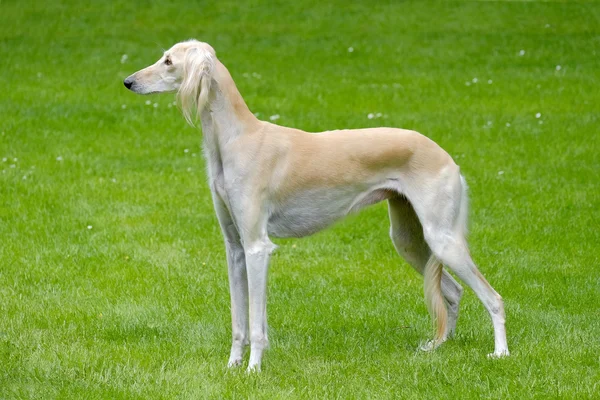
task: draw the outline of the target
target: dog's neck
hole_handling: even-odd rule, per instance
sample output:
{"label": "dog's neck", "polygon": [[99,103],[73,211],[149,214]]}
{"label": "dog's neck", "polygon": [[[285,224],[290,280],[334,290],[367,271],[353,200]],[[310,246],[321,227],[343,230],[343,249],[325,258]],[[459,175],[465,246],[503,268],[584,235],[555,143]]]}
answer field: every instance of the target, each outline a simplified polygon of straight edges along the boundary
{"label": "dog's neck", "polygon": [[220,61],[216,60],[215,68],[212,79],[211,90],[208,103],[201,113],[200,117],[202,126],[204,152],[208,162],[209,174],[212,175],[211,170],[222,168],[222,149],[240,135],[247,134],[260,129],[261,123],[250,110],[239,92],[228,70]]}
{"label": "dog's neck", "polygon": [[259,126],[260,122],[249,109],[237,88],[228,70],[222,63],[217,60],[215,66],[211,87],[211,92],[208,103],[201,115],[203,132],[214,135],[214,142],[220,147],[234,139],[241,134],[248,133],[254,130]]}

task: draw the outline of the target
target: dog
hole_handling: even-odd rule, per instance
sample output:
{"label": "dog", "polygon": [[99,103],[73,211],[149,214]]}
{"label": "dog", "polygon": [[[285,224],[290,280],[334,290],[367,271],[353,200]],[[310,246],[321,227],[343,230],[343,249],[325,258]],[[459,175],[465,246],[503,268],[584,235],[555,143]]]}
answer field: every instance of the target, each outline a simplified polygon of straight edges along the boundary
{"label": "dog", "polygon": [[245,103],[226,67],[217,59],[215,51],[209,44],[195,40],[188,40],[174,45],[155,63],[124,79],[125,88],[139,94],[175,92],[184,117],[193,127],[200,119],[203,133],[203,147],[214,208],[225,240],[231,301],[232,343],[228,366],[241,366],[244,346],[250,344],[248,371],[260,371],[263,353],[268,344],[266,298],[267,273],[271,254],[276,248],[269,237],[304,237],[326,228],[336,221],[367,206],[387,200],[391,225],[390,236],[397,251],[417,271],[423,275],[425,299],[436,328],[434,338],[421,347],[424,351],[436,348],[454,333],[463,288],[442,266],[452,271],[475,292],[490,314],[494,328],[495,348],[491,358],[509,355],[506,337],[503,300],[481,274],[471,258],[466,239],[468,203],[466,182],[450,155],[430,139],[414,131],[392,128],[377,128],[327,131],[315,134],[258,120]]}

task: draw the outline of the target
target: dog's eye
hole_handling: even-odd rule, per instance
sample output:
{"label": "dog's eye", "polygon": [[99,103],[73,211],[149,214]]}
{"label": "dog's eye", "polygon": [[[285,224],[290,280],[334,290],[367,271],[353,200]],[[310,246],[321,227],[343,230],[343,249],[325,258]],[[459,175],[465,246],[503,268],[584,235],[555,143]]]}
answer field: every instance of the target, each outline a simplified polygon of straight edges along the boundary
{"label": "dog's eye", "polygon": [[166,58],[164,63],[167,65],[172,65],[172,62],[170,58]]}

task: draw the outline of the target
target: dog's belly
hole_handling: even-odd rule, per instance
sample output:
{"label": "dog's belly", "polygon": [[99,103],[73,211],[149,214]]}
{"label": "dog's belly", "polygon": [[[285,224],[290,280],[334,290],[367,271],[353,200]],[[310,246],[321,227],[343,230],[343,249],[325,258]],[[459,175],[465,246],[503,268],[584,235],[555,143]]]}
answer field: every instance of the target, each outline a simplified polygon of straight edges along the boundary
{"label": "dog's belly", "polygon": [[304,192],[292,198],[275,208],[268,221],[268,231],[271,236],[278,237],[302,237],[310,235],[328,227],[348,214],[359,210],[367,206],[398,195],[399,193],[388,189],[376,188],[364,190],[347,187],[334,189],[315,189]]}

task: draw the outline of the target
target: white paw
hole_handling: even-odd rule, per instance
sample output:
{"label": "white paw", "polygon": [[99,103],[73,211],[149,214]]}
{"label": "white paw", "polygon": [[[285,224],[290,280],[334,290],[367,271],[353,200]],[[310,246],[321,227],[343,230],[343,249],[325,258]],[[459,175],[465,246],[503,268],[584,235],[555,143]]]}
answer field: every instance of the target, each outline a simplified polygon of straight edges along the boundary
{"label": "white paw", "polygon": [[488,354],[487,357],[490,359],[497,359],[507,357],[510,355],[508,349],[503,349],[505,350],[496,351],[493,353]]}
{"label": "white paw", "polygon": [[227,367],[230,368],[234,368],[239,367],[242,363],[242,359],[240,358],[238,359],[230,359],[228,362]]}
{"label": "white paw", "polygon": [[249,365],[246,372],[247,372],[247,374],[259,373],[261,370],[260,366],[259,364],[255,364],[253,365]]}
{"label": "white paw", "polygon": [[419,348],[420,351],[424,351],[428,352],[434,350],[444,343],[448,338],[449,337],[445,336],[439,339],[432,339],[421,345]]}
{"label": "white paw", "polygon": [[438,343],[438,341],[434,340],[430,340],[428,341],[420,346],[419,345],[419,350],[427,352],[435,350],[441,343],[442,342]]}

